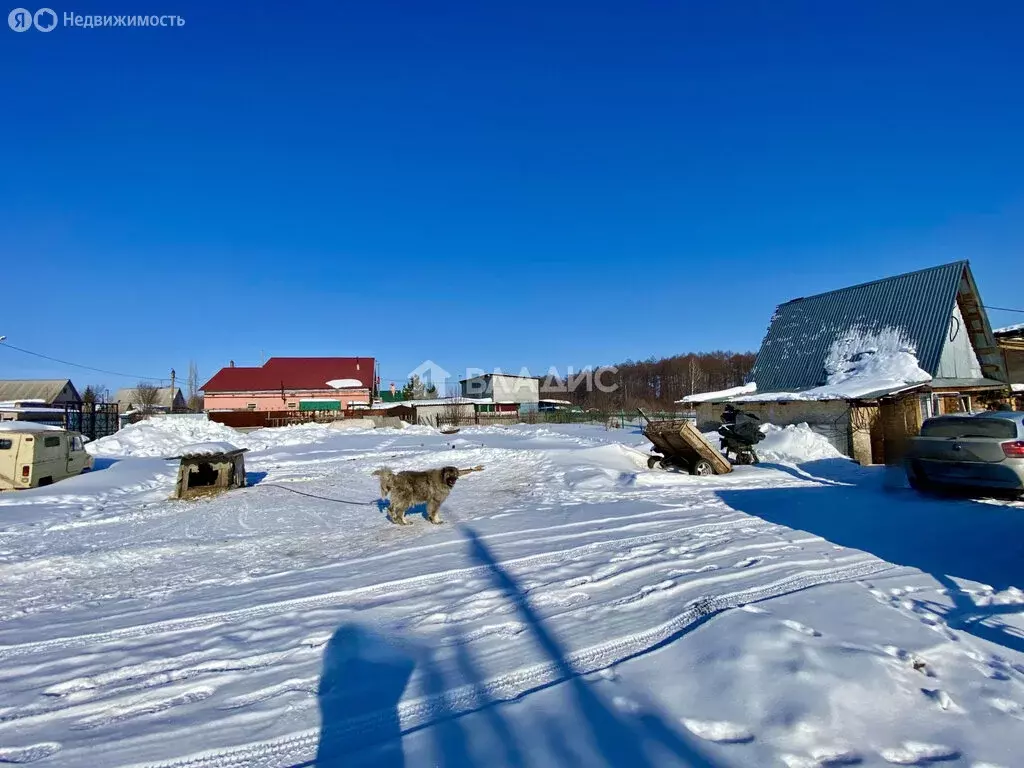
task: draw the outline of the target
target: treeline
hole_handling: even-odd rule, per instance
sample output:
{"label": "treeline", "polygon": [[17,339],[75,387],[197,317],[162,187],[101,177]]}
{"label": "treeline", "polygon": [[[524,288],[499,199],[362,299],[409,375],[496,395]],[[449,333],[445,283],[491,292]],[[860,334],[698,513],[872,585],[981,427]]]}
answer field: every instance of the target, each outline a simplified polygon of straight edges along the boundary
{"label": "treeline", "polygon": [[[721,390],[742,385],[754,362],[756,355],[750,352],[715,351],[708,353],[692,353],[660,359],[651,358],[643,361],[628,360],[615,366],[616,372],[608,371],[564,394],[542,393],[542,397],[568,399],[578,406],[603,410],[643,408],[653,410],[677,410],[676,401],[690,394]],[[549,382],[541,381],[544,390]]]}

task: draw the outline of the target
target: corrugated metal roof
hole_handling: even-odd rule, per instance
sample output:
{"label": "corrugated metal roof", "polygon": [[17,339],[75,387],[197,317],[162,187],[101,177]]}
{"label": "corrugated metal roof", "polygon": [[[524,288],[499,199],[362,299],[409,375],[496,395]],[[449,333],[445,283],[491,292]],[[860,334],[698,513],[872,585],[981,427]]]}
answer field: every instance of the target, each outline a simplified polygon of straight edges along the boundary
{"label": "corrugated metal roof", "polygon": [[42,400],[49,404],[54,401],[69,382],[66,378],[59,380],[0,380],[0,401]]}
{"label": "corrugated metal roof", "polygon": [[952,263],[790,301],[778,306],[748,379],[757,383],[758,390],[764,392],[798,391],[825,384],[825,361],[832,345],[843,334],[855,328],[876,332],[889,328],[900,328],[915,348],[920,367],[931,375],[936,374],[960,280],[969,266],[967,260]]}

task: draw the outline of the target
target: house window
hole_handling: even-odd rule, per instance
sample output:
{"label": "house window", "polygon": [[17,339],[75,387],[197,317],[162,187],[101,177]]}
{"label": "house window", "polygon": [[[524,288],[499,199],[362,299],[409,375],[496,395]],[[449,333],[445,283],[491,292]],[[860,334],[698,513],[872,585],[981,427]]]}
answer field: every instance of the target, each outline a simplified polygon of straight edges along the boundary
{"label": "house window", "polygon": [[50,437],[44,437],[44,447],[49,448],[56,447],[60,447],[60,438],[56,436]]}
{"label": "house window", "polygon": [[0,450],[7,450],[12,449],[13,441],[9,439],[0,439]]}
{"label": "house window", "polygon": [[252,411],[256,410],[257,404],[255,403],[248,403],[246,407],[247,407],[247,409]]}
{"label": "house window", "polygon": [[963,412],[970,413],[972,409],[971,397],[969,395],[961,397],[961,403]]}
{"label": "house window", "polygon": [[296,403],[294,402],[288,402],[286,405],[287,408],[292,409],[296,407]]}
{"label": "house window", "polygon": [[922,420],[930,418],[936,414],[935,403],[930,395],[920,397],[920,405]]}

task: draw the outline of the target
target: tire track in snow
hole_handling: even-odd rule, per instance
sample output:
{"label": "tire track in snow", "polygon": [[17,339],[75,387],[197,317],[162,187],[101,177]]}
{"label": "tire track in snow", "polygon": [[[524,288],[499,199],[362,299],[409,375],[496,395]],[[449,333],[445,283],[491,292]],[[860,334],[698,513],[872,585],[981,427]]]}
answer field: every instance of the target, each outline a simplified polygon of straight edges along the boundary
{"label": "tire track in snow", "polygon": [[[562,660],[533,665],[477,683],[399,703],[397,708],[403,734],[426,726],[438,719],[460,716],[475,711],[485,704],[518,699],[527,694],[650,652],[674,640],[697,624],[725,610],[826,584],[863,579],[898,567],[871,557],[842,567],[799,572],[770,583],[691,602],[686,609],[671,619],[647,630],[600,643],[569,654]],[[306,731],[272,740],[205,752],[173,760],[135,764],[132,768],[274,768],[313,760],[321,735],[320,728]],[[396,716],[393,708],[351,719],[338,728],[336,733],[356,735],[371,732]]]}
{"label": "tire track in snow", "polygon": [[[453,580],[485,576],[493,570],[489,564],[442,571],[364,586],[261,604],[251,607],[154,622],[107,631],[26,643],[0,646],[0,660],[47,651],[67,649],[87,645],[154,635],[212,628],[223,624],[334,605],[346,599],[375,596],[448,582]],[[593,542],[573,548],[525,556],[502,561],[501,566],[534,567],[563,562],[603,550],[643,545],[683,535],[695,535],[744,526],[766,531],[777,526],[764,522],[752,526],[749,518],[741,517],[733,520],[700,524],[622,539],[611,539]]]}

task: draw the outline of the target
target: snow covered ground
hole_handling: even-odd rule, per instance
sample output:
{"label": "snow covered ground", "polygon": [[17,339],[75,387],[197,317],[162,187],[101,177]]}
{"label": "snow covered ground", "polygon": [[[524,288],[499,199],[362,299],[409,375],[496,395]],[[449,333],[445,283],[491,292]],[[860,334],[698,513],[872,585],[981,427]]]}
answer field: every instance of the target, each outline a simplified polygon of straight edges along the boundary
{"label": "snow covered ground", "polygon": [[[165,418],[137,425],[91,445],[98,470],[51,487],[0,496],[0,762],[58,766],[504,766],[762,766],[909,765],[1020,766],[1024,730],[1024,505],[1004,501],[923,499],[879,471],[857,468],[805,429],[773,429],[760,447],[766,463],[709,479],[647,469],[642,434],[587,426],[470,428],[448,437],[427,428],[342,433],[312,426],[240,434],[199,419]],[[369,502],[378,491],[371,469],[450,465],[487,467],[460,480],[441,512],[447,525],[393,526],[376,505],[344,505],[288,491]],[[250,487],[202,501],[169,501],[176,466],[164,459],[190,444],[223,441],[245,448]]]}

